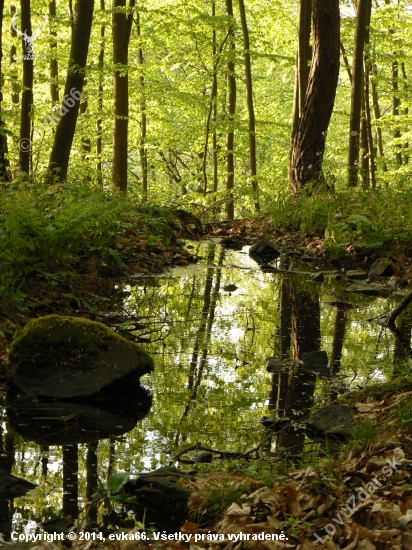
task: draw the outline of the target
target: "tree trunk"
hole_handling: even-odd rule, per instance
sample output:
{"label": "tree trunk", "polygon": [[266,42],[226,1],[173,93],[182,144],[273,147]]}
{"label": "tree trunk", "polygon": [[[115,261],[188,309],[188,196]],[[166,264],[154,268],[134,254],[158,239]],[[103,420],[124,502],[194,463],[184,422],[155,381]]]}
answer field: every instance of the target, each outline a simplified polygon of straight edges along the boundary
{"label": "tree trunk", "polygon": [[98,462],[97,450],[98,446],[98,441],[87,443],[86,468],[86,516],[88,521],[96,523],[97,521],[97,504],[95,500],[93,500],[93,495],[98,491],[98,476],[97,472]]}
{"label": "tree trunk", "polygon": [[63,486],[63,502],[62,511],[65,516],[70,516],[74,520],[78,518],[79,514],[79,507],[78,498],[79,494],[78,489],[78,444],[70,444],[62,447],[62,455],[63,466],[62,470]]}
{"label": "tree trunk", "polygon": [[348,168],[348,186],[357,186],[358,182],[358,178],[360,155],[360,136],[362,101],[362,93],[364,86],[364,49],[368,22],[372,7],[372,0],[358,0],[357,9],[357,18],[354,47],[351,94],[350,128],[349,143]]}
{"label": "tree trunk", "polygon": [[[407,76],[404,61],[403,63],[402,61],[401,66],[402,75],[404,79],[404,89],[406,95],[408,92],[408,87]],[[409,156],[407,152],[405,152],[403,160],[404,164],[409,164]],[[404,116],[408,116],[409,112],[409,108],[406,106],[404,109]],[[409,149],[409,142],[404,142],[403,146],[406,151]]]}
{"label": "tree trunk", "polygon": [[302,114],[292,148],[291,169],[291,192],[295,193],[308,184],[311,180],[318,181],[322,180],[322,165],[326,136],[333,108],[338,81],[340,56],[339,52],[340,38],[340,23],[339,0],[315,0],[313,6],[313,55],[306,97]]}
{"label": "tree trunk", "polygon": [[296,67],[295,86],[291,133],[291,140],[289,160],[289,177],[291,177],[291,162],[294,140],[297,130],[300,118],[302,114],[306,95],[310,68],[310,64],[312,57],[312,50],[310,42],[312,23],[312,0],[300,0],[299,23],[299,33]]}
{"label": "tree trunk", "polygon": [[[115,68],[113,76],[114,92],[114,121],[113,144],[113,159],[112,182],[113,187],[125,192],[127,188],[128,148],[128,104],[129,100],[128,91],[128,53],[129,39],[131,30],[132,18],[132,14],[127,14],[120,9],[126,7],[126,0],[113,0],[113,14],[112,18],[113,28],[113,60]],[[134,0],[129,0],[129,7],[134,6]]]}
{"label": "tree trunk", "polygon": [[253,87],[250,54],[250,45],[249,32],[247,24],[246,14],[244,0],[238,0],[239,4],[239,10],[243,36],[244,48],[245,79],[246,83],[246,98],[248,111],[249,135],[249,151],[250,171],[251,181],[254,199],[255,212],[260,212],[259,191],[257,177],[256,141],[255,117],[253,95]]}
{"label": "tree trunk", "polygon": [[75,8],[69,66],[66,81],[60,119],[57,126],[49,163],[49,172],[59,180],[64,181],[67,177],[70,154],[77,122],[80,101],[84,83],[84,71],[87,59],[93,15],[94,0],[77,0]]}
{"label": "tree trunk", "polygon": [[[15,70],[12,71],[11,80],[12,94],[11,96],[13,104],[18,104],[20,100],[19,93],[19,88],[17,74]],[[11,66],[15,64],[16,60],[17,50],[14,44],[10,48],[10,56],[9,58]],[[17,38],[17,32],[11,24],[10,28],[11,38]],[[14,5],[10,5],[10,16],[12,20],[17,8]]]}
{"label": "tree trunk", "polygon": [[138,60],[140,67],[140,74],[139,78],[141,97],[140,101],[141,123],[140,121],[141,129],[141,135],[139,151],[140,158],[142,185],[142,201],[147,203],[148,197],[148,172],[147,151],[146,146],[147,128],[146,105],[145,90],[144,67],[144,63],[143,50],[141,44],[141,36],[140,13],[138,11],[136,15],[137,21],[137,32],[139,40],[138,56]]}
{"label": "tree trunk", "polygon": [[[97,135],[96,144],[97,168],[97,177],[98,183],[101,187],[103,185],[102,172],[102,123],[103,99],[103,82],[104,76],[103,72],[104,64],[105,42],[105,25],[101,23],[100,32],[100,40],[101,38],[98,65],[99,75],[98,98],[98,105],[99,115],[96,124]],[[100,0],[100,9],[104,14],[105,8],[105,0]]]}
{"label": "tree trunk", "polygon": [[[379,105],[377,89],[375,79],[377,76],[377,71],[376,66],[372,65],[370,73],[372,75],[371,80],[371,87],[372,103],[374,114],[375,122],[381,118],[381,114]],[[379,155],[382,159],[384,156],[383,143],[382,130],[379,124],[376,129],[377,137],[377,144]],[[382,166],[383,173],[388,171],[387,166],[385,161]]]}
{"label": "tree trunk", "polygon": [[[392,100],[392,115],[395,117],[399,116],[399,111],[400,101],[398,93],[399,89],[399,84],[398,86],[399,78],[399,64],[397,60],[392,63],[392,89],[393,93]],[[395,154],[396,163],[399,168],[403,163],[401,148],[399,144],[395,145],[397,150]],[[396,140],[401,137],[400,128],[396,128],[393,135]]]}
{"label": "tree trunk", "polygon": [[56,0],[51,0],[48,5],[49,18],[51,26],[50,32],[50,36],[53,37],[50,43],[50,52],[51,56],[50,63],[50,87],[51,101],[53,106],[59,103],[58,71],[57,48],[57,33],[55,29],[56,23]]}
{"label": "tree trunk", "polygon": [[[218,189],[218,162],[217,139],[216,125],[217,121],[217,101],[215,100],[213,104],[212,117],[212,127],[213,125],[212,134],[213,162],[213,193],[216,193]],[[213,59],[217,58],[216,57],[217,51],[216,42],[217,38],[216,34],[216,30],[217,29],[213,28],[212,35],[212,40],[213,44],[212,49]],[[213,78],[213,89],[214,89],[216,98],[217,98],[218,88],[218,76],[216,71],[214,71]],[[216,17],[216,2],[212,0],[212,17]]]}
{"label": "tree trunk", "polygon": [[[33,56],[31,44],[28,40],[25,40],[25,36],[31,37],[32,33],[30,13],[30,0],[21,0],[21,26],[22,40],[23,62],[23,87],[21,103],[20,133],[19,144],[19,168],[22,173],[29,174],[30,169],[31,147],[31,130],[32,126],[31,113],[33,106]],[[24,37],[22,33],[26,33]]]}
{"label": "tree trunk", "polygon": [[229,220],[234,219],[234,201],[233,197],[234,181],[234,122],[236,110],[236,89],[235,66],[234,60],[235,58],[235,45],[233,11],[233,7],[232,0],[225,0],[226,4],[226,12],[230,19],[228,33],[229,37],[230,51],[229,53],[230,57],[227,66],[228,107],[227,105],[228,119],[228,129],[226,135],[226,188],[228,195],[226,206],[226,215]]}
{"label": "tree trunk", "polygon": [[4,80],[2,68],[3,52],[2,46],[3,42],[3,27],[4,5],[4,0],[0,0],[0,127],[2,131],[0,141],[0,181],[9,181],[8,175],[7,168],[9,164],[6,160],[5,156],[7,153],[7,134],[4,132],[5,124],[3,120],[3,94]]}

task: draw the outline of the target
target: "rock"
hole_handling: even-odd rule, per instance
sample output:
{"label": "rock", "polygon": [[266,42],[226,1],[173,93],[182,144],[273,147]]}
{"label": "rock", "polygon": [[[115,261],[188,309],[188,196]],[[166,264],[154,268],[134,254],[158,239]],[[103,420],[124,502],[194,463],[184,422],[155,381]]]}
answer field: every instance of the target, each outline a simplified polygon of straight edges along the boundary
{"label": "rock", "polygon": [[274,374],[282,372],[289,370],[289,367],[283,360],[276,357],[269,357],[268,360],[266,368],[267,372],[274,373]]}
{"label": "rock", "polygon": [[265,416],[259,419],[259,422],[264,428],[272,430],[276,432],[280,432],[280,431],[284,432],[289,433],[293,431],[293,424],[291,419],[286,417],[284,418],[277,418]]}
{"label": "rock", "polygon": [[6,471],[7,470],[0,469],[0,500],[8,499],[9,500],[26,495],[30,491],[36,488],[37,485],[15,476]]}
{"label": "rock", "polygon": [[386,288],[381,285],[377,284],[369,284],[366,286],[352,286],[346,289],[346,292],[351,292],[360,294],[368,296],[373,296],[386,298],[389,297],[390,293],[389,289]]}
{"label": "rock", "polygon": [[236,250],[242,250],[243,246],[243,243],[241,238],[237,237],[228,237],[221,239],[220,244],[225,248]]}
{"label": "rock", "polygon": [[279,272],[278,268],[275,267],[268,264],[264,264],[260,266],[261,271],[265,273],[275,273]]}
{"label": "rock", "polygon": [[320,273],[316,273],[311,276],[312,280],[315,282],[323,283],[325,279],[324,275],[321,271]]}
{"label": "rock", "polygon": [[153,370],[153,361],[140,346],[123,338],[102,324],[85,319],[52,315],[30,321],[15,337],[11,345],[7,368],[8,383],[26,395],[63,399],[88,397],[96,394],[120,379],[130,375],[136,380]]}
{"label": "rock", "polygon": [[[13,399],[8,402],[8,419],[10,427],[26,441],[34,441],[40,445],[60,445],[82,443],[86,443],[111,437],[117,437],[132,430],[136,426],[137,422],[145,417],[151,409],[152,399],[150,394],[137,383],[120,381],[124,384],[118,382],[117,395],[107,399],[106,403],[90,402],[90,397],[88,404],[59,401],[34,402],[23,399]],[[104,400],[102,393],[98,400]]]}
{"label": "rock", "polygon": [[388,260],[384,258],[380,258],[373,263],[369,271],[369,276],[374,276],[391,277],[396,271],[395,266]]}
{"label": "rock", "polygon": [[310,415],[307,425],[307,429],[324,435],[347,438],[351,435],[354,425],[354,421],[350,413],[350,408],[342,405],[330,405]]}
{"label": "rock", "polygon": [[280,256],[280,253],[273,244],[265,240],[261,240],[250,248],[249,255],[259,264],[265,264],[272,261],[276,259]]}
{"label": "rock", "polygon": [[330,375],[328,364],[328,357],[326,351],[314,351],[303,354],[303,367],[314,372],[315,372],[321,376],[326,376]]}
{"label": "rock", "polygon": [[237,286],[233,284],[230,284],[223,287],[223,290],[227,292],[233,292],[237,290],[238,288]]}
{"label": "rock", "polygon": [[197,216],[193,214],[182,209],[176,209],[173,213],[177,223],[175,225],[176,229],[180,230],[182,236],[186,236],[190,237],[194,235],[197,236],[203,235],[203,229],[201,221]]}
{"label": "rock", "polygon": [[[187,486],[189,482],[195,480],[192,476],[173,467],[164,467],[152,472],[139,474],[138,479],[131,479],[125,484],[124,489],[125,493],[136,496],[136,504],[132,506],[139,521],[143,520],[144,515],[146,515],[146,525],[153,523],[158,530],[165,530],[169,532],[178,532],[180,528],[189,517],[188,504],[189,498],[192,492]],[[184,481],[186,485],[180,482]]]}
{"label": "rock", "polygon": [[362,270],[349,270],[346,272],[346,276],[348,279],[357,280],[364,280],[368,278],[368,274],[366,271]]}

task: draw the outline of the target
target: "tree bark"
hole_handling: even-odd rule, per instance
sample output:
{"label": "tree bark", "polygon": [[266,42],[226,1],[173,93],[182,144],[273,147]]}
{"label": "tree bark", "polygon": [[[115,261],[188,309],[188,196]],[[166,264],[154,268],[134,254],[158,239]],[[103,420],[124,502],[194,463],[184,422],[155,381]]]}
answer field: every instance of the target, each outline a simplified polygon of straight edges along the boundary
{"label": "tree bark", "polygon": [[226,215],[229,220],[234,219],[234,201],[233,197],[234,181],[234,122],[236,110],[236,89],[235,66],[234,60],[235,56],[235,45],[233,11],[233,5],[232,0],[225,0],[226,4],[226,12],[230,19],[229,27],[228,31],[230,48],[229,59],[227,67],[228,106],[227,104],[228,120],[228,127],[226,135],[226,188],[228,195],[226,206]]}
{"label": "tree bark", "polygon": [[51,0],[48,5],[49,18],[51,27],[50,32],[50,36],[54,38],[50,41],[50,87],[51,101],[53,106],[59,103],[58,69],[57,48],[57,33],[55,29],[56,23],[56,0]]}
{"label": "tree bark", "polygon": [[[78,116],[80,99],[84,83],[84,72],[87,59],[93,15],[94,0],[77,0],[75,8],[69,64],[60,119],[57,125],[49,163],[49,173],[63,182],[67,177],[70,154]],[[74,105],[71,106],[70,98],[74,99]]]}
{"label": "tree bark", "polygon": [[[127,190],[128,146],[128,114],[129,109],[128,82],[128,49],[131,30],[132,18],[132,14],[126,14],[126,0],[113,0],[113,14],[112,18],[113,28],[113,60],[115,68],[113,76],[114,92],[114,121],[113,144],[113,159],[112,182],[113,187],[125,191]],[[129,0],[129,8],[133,7],[135,3],[134,0]]]}
{"label": "tree bark", "polygon": [[7,181],[9,180],[7,171],[8,163],[5,156],[7,153],[7,135],[4,130],[5,130],[5,124],[3,120],[3,96],[4,78],[2,68],[3,54],[3,50],[2,46],[3,42],[3,27],[4,5],[4,0],[0,0],[0,126],[1,130],[0,145],[0,181]]}
{"label": "tree bark", "polygon": [[33,106],[33,55],[31,45],[29,41],[25,40],[25,36],[31,37],[32,33],[30,12],[30,0],[21,0],[21,26],[22,40],[23,62],[23,87],[21,103],[20,133],[19,144],[19,167],[20,171],[28,175],[30,171],[31,145],[31,130],[32,126],[31,113]]}
{"label": "tree bark", "polygon": [[[379,105],[378,94],[375,79],[377,76],[377,71],[376,66],[372,65],[370,72],[371,76],[371,84],[372,106],[373,107],[375,122],[381,118],[381,114]],[[382,130],[380,126],[377,126],[376,130],[377,136],[377,146],[379,155],[382,159],[384,156],[383,143]],[[382,166],[383,173],[388,171],[387,166],[385,161]]]}
{"label": "tree bark", "polygon": [[339,0],[315,0],[313,6],[313,55],[306,97],[302,114],[292,148],[291,169],[291,192],[295,193],[306,186],[311,180],[318,181],[322,180],[322,164],[327,132],[333,108],[338,83],[340,55],[339,51],[340,39],[340,23]]}
{"label": "tree bark", "polygon": [[[397,60],[392,63],[392,89],[393,93],[392,100],[392,115],[395,117],[399,116],[399,111],[400,101],[398,93],[399,91],[399,64]],[[403,163],[402,154],[401,150],[401,146],[399,144],[395,146],[397,150],[395,154],[396,164],[399,168]],[[400,128],[396,128],[393,135],[396,140],[401,137]]]}
{"label": "tree bark", "polygon": [[148,172],[147,151],[146,147],[147,129],[146,101],[145,94],[144,62],[143,49],[142,50],[141,38],[140,11],[136,13],[137,28],[137,32],[139,40],[138,56],[138,60],[140,68],[140,74],[139,79],[141,96],[140,103],[141,123],[140,121],[141,129],[141,136],[139,149],[142,183],[142,201],[147,203],[148,197]]}
{"label": "tree bark", "polygon": [[364,86],[364,49],[367,30],[367,26],[372,7],[372,0],[358,0],[357,7],[357,17],[354,48],[353,61],[351,95],[350,129],[349,140],[348,169],[348,185],[353,187],[358,185],[358,178],[360,155],[360,137],[361,121],[362,99],[362,93]]}
{"label": "tree bark", "polygon": [[[17,75],[15,70],[12,71],[11,80],[12,94],[11,96],[13,104],[18,104],[20,100],[19,93],[19,87],[18,82]],[[16,47],[13,43],[10,48],[10,52],[9,56],[10,64],[11,66],[15,64],[16,60],[17,51]],[[17,8],[14,5],[10,5],[10,16],[12,20]],[[16,39],[17,33],[11,24],[10,29],[11,37]]]}
{"label": "tree bark", "polygon": [[242,28],[244,47],[244,60],[245,70],[246,92],[246,98],[248,111],[249,137],[249,156],[251,181],[254,199],[254,207],[256,212],[260,212],[259,191],[257,176],[256,130],[253,94],[253,85],[251,67],[249,30],[248,29],[244,0],[238,0],[241,24]]}
{"label": "tree bark", "polygon": [[[101,187],[103,185],[102,170],[102,123],[103,99],[103,81],[104,77],[103,73],[105,48],[105,25],[101,23],[100,30],[100,45],[98,65],[99,73],[98,100],[98,105],[99,115],[96,124],[97,135],[96,144],[97,168],[97,177],[98,183]],[[100,9],[103,13],[105,10],[105,0],[100,0]]]}
{"label": "tree bark", "polygon": [[[217,101],[215,100],[213,104],[212,117],[212,137],[213,159],[213,193],[216,193],[218,189],[218,162],[217,139],[216,125],[217,121]],[[217,49],[216,43],[217,37],[215,28],[213,28],[212,35],[212,40],[213,44],[212,49],[213,59],[217,58],[216,57]],[[218,87],[218,76],[215,70],[213,77],[213,88],[215,91],[215,95],[217,99]],[[212,0],[212,17],[216,17],[216,2]]]}

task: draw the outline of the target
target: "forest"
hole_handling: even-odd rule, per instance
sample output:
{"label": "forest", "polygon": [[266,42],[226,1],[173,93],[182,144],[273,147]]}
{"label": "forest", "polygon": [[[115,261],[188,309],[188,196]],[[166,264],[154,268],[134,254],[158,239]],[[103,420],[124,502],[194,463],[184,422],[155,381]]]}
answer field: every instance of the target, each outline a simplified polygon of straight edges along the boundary
{"label": "forest", "polygon": [[376,550],[412,548],[412,375],[412,225],[411,146],[412,2],[401,0],[0,0],[0,547],[48,550],[99,548],[103,550],[310,550],[315,548]]}

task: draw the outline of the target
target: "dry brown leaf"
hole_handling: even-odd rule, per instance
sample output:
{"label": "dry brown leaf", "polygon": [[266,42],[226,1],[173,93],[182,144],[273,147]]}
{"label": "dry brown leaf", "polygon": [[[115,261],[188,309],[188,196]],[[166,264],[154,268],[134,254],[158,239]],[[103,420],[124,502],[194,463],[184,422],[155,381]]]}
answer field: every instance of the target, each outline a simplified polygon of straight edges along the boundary
{"label": "dry brown leaf", "polygon": [[378,401],[371,401],[373,402],[366,403],[362,403],[360,402],[355,404],[354,406],[359,412],[363,413],[367,413],[375,410],[376,409],[380,408],[380,402]]}

